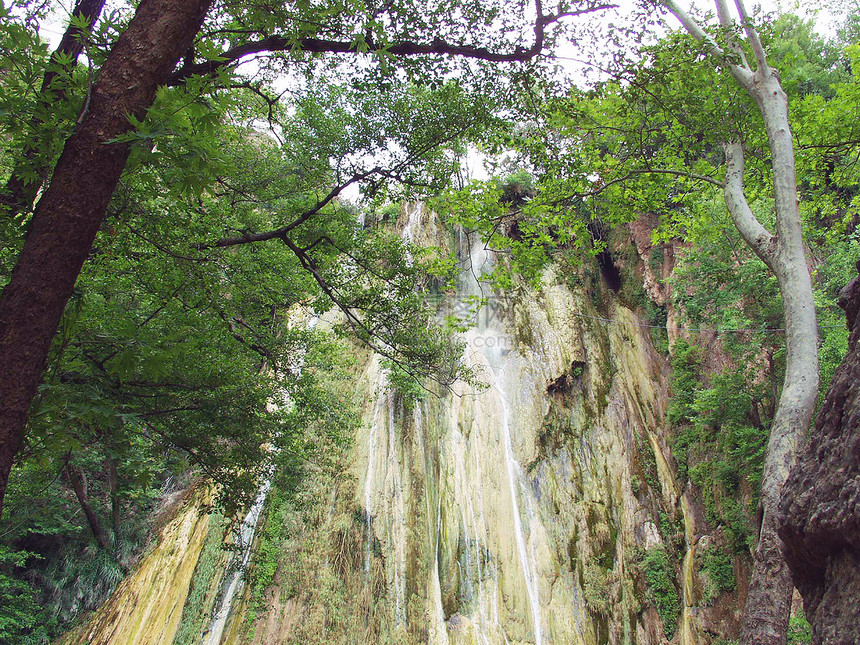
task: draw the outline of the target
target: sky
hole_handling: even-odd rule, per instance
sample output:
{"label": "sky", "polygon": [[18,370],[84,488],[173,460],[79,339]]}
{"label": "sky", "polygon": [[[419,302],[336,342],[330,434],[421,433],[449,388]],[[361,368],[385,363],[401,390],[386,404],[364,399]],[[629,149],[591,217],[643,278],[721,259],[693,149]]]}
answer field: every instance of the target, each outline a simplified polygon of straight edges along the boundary
{"label": "sky", "polygon": [[[837,23],[834,17],[839,11],[840,7],[846,4],[851,0],[761,0],[757,2],[747,2],[747,10],[755,11],[784,13],[788,12],[795,13],[808,17],[814,17],[821,33],[825,35],[835,35]],[[52,47],[58,44],[66,25],[71,8],[75,5],[75,0],[63,0],[50,21],[40,27],[40,31],[49,41]],[[695,7],[702,10],[713,10],[714,4],[712,0],[696,0],[685,2],[681,0],[680,5],[690,7]],[[615,0],[619,5],[629,4],[629,0]]]}
{"label": "sky", "polygon": [[[835,16],[840,13],[840,8],[855,0],[762,0],[758,2],[747,1],[747,10],[754,14],[763,13],[784,13],[789,12],[815,19],[820,34],[834,37],[838,23]],[[52,49],[58,44],[68,20],[68,15],[75,3],[75,0],[63,0],[49,21],[39,27],[41,35],[48,40]],[[572,78],[583,75],[584,64],[579,59],[589,57],[574,45],[560,46],[556,52],[559,64],[564,68],[566,74]],[[483,167],[483,158],[474,151],[470,151],[464,163],[467,176],[476,179],[487,179],[487,173]],[[624,13],[629,13],[633,0],[611,0],[620,5],[619,9],[606,11],[600,15],[600,20],[604,22],[613,21],[617,23],[623,22]],[[697,0],[689,1],[679,0],[680,5],[705,11],[713,11],[714,5],[713,0]],[[352,185],[341,196],[353,202],[359,202],[358,185]],[[594,16],[589,16],[586,20],[594,20]],[[108,8],[113,2],[108,0]]]}

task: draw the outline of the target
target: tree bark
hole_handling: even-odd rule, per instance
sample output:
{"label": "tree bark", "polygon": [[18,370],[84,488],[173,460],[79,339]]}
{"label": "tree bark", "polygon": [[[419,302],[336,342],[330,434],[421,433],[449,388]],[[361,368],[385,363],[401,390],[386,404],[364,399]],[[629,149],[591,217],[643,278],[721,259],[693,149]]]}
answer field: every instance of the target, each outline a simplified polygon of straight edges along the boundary
{"label": "tree bark", "polygon": [[93,89],[89,109],[76,132],[69,138],[55,168],[49,187],[36,207],[18,263],[0,298],[0,373],[5,375],[0,382],[0,481],[0,512],[12,463],[23,439],[29,408],[38,387],[54,335],[77,278],[103,220],[111,196],[124,169],[130,151],[129,144],[114,142],[115,138],[131,129],[129,115],[141,118],[152,103],[158,86],[166,79],[199,30],[212,0],[144,0],[103,66],[98,82]]}
{"label": "tree bark", "polygon": [[[7,205],[7,216],[12,217],[30,208],[43,182],[42,177],[47,173],[47,168],[37,168],[36,172],[40,180],[26,181],[23,176],[26,167],[34,162],[45,143],[44,139],[34,142],[24,150],[22,157],[15,165],[7,181],[4,193],[0,194],[0,205]],[[51,63],[58,64],[58,56],[71,58],[70,69],[74,68],[83,49],[82,32],[75,25],[70,23],[58,46],[51,56]],[[40,106],[45,110],[52,102],[65,100],[66,96],[65,90],[61,88],[52,93],[52,86],[58,75],[56,71],[50,67],[44,72],[39,99]],[[106,0],[80,0],[71,14],[86,19],[91,26],[97,22]],[[30,131],[35,131],[42,121],[37,115],[30,120]]]}
{"label": "tree bark", "polygon": [[751,93],[763,114],[771,152],[777,220],[772,268],[777,278],[783,300],[786,335],[786,374],[770,432],[763,473],[760,506],[761,522],[740,642],[754,644],[782,644],[786,639],[793,585],[788,567],[782,554],[782,543],[777,532],[777,514],[780,492],[812,419],[819,386],[817,327],[812,286],[805,255],[797,196],[793,146],[789,124],[787,98],[773,69],[761,66],[755,73]]}
{"label": "tree bark", "polygon": [[97,515],[88,501],[87,488],[86,481],[83,475],[76,466],[69,461],[65,467],[65,472],[78,500],[81,507],[84,512],[94,537],[99,545],[103,549],[107,549],[109,545],[108,537],[104,532]]}
{"label": "tree bark", "polygon": [[[748,204],[743,189],[743,150],[739,142],[725,143],[726,161],[725,202],[735,224],[745,241],[770,268],[777,278],[782,297],[786,332],[786,373],[770,432],[762,479],[759,532],[740,641],[746,645],[783,645],[786,639],[793,586],[777,530],[777,510],[779,495],[796,455],[798,447],[810,424],[817,396],[819,380],[816,316],[811,280],[806,261],[797,196],[794,153],[788,116],[788,101],[775,70],[768,65],[760,38],[750,22],[742,0],[735,0],[742,26],[755,59],[755,72],[749,65],[741,47],[733,42],[734,59],[741,62],[729,62],[725,52],[672,0],[661,0],[694,38],[704,41],[755,101],[764,119],[771,155],[777,230],[773,235],[758,222]],[[715,0],[720,21],[724,27],[732,27],[726,0]]]}
{"label": "tree bark", "polygon": [[812,643],[858,643],[860,639],[860,490],[860,347],[860,276],[841,291],[839,304],[845,310],[850,334],[848,352],[835,374],[807,444],[803,447],[782,491],[779,512],[779,533],[783,541],[785,557],[791,570],[794,582],[803,597],[805,610],[812,627]]}

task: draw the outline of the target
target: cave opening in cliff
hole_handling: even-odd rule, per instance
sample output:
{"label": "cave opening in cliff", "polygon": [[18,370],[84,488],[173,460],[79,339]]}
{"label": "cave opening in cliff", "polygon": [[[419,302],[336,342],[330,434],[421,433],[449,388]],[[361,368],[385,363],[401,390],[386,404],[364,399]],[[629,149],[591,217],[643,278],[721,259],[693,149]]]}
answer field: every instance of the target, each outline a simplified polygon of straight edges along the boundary
{"label": "cave opening in cliff", "polygon": [[608,250],[603,250],[597,256],[597,261],[602,275],[607,285],[613,292],[617,293],[621,288],[622,284],[622,280],[620,272],[613,260],[611,255]]}

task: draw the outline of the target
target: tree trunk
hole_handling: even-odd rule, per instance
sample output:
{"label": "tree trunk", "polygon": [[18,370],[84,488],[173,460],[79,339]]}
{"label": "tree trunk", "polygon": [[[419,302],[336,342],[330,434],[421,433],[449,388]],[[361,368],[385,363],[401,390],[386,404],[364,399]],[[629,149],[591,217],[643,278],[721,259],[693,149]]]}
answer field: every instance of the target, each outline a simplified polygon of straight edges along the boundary
{"label": "tree trunk", "polygon": [[119,496],[119,483],[117,466],[115,458],[109,455],[107,458],[107,463],[110,489],[111,503],[112,528],[116,542],[119,538],[120,525],[121,515],[121,508]]}
{"label": "tree trunk", "polygon": [[44,370],[48,353],[65,306],[104,217],[111,196],[124,169],[130,151],[129,144],[111,142],[131,128],[128,116],[142,117],[153,101],[158,85],[163,83],[198,31],[212,0],[144,0],[103,66],[93,91],[88,111],[75,134],[69,138],[55,168],[50,184],[36,207],[18,263],[0,298],[0,375],[0,399],[5,403],[0,411],[0,513],[12,462],[22,442],[29,409]]}
{"label": "tree trunk", "polygon": [[[660,0],[692,36],[704,43],[756,102],[764,120],[768,138],[774,181],[774,195],[777,226],[774,236],[757,221],[743,192],[743,151],[740,143],[731,140],[725,144],[726,160],[725,201],[736,227],[746,242],[770,268],[777,278],[782,296],[786,331],[786,373],[770,432],[762,480],[759,533],[740,641],[746,645],[782,645],[786,642],[792,584],[782,553],[776,518],[779,494],[813,414],[819,382],[816,316],[811,281],[806,262],[797,197],[794,153],[789,123],[787,98],[775,70],[770,67],[760,38],[749,18],[743,0],[735,0],[741,28],[755,60],[755,70],[749,65],[744,48],[730,39],[728,53],[715,41],[673,0]],[[726,30],[738,27],[729,16],[728,0],[715,0],[719,21]]]}
{"label": "tree trunk", "polygon": [[[27,166],[33,163],[40,154],[47,159],[51,158],[43,149],[46,142],[42,139],[33,142],[24,151],[21,159],[17,161],[6,184],[4,193],[0,197],[0,204],[8,206],[7,216],[13,217],[31,207],[48,168],[36,168],[35,172],[40,179],[28,181],[24,179],[24,172]],[[58,56],[67,57],[72,60],[68,68],[74,68],[83,49],[82,32],[71,22],[51,58],[52,64],[58,64]],[[65,101],[65,89],[60,89],[51,94],[53,83],[58,76],[57,72],[49,67],[44,73],[39,98],[39,106],[45,110],[55,101]],[[106,0],[80,0],[73,11],[73,15],[85,18],[91,26],[97,22]],[[41,123],[39,116],[34,116],[30,123],[30,130],[34,132]]]}
{"label": "tree trunk", "polygon": [[803,447],[782,491],[779,512],[779,533],[783,541],[785,556],[792,573],[794,582],[803,597],[805,610],[812,627],[812,643],[860,643],[860,495],[860,339],[860,276],[841,291],[839,304],[845,310],[850,334],[848,352],[835,374],[807,444]]}
{"label": "tree trunk", "polygon": [[777,512],[780,492],[812,419],[819,386],[817,327],[812,286],[804,249],[797,194],[793,146],[788,118],[787,98],[773,69],[761,66],[755,74],[751,92],[763,114],[771,152],[777,222],[772,268],[777,278],[783,300],[786,334],[786,374],[770,433],[763,474],[760,505],[761,523],[740,641],[746,644],[783,644],[786,638],[793,585],[777,531]]}
{"label": "tree trunk", "polygon": [[107,549],[109,545],[108,536],[104,533],[97,515],[89,503],[87,497],[87,487],[85,478],[76,466],[69,461],[65,467],[65,472],[78,500],[80,505],[84,512],[94,537],[99,545],[103,549]]}

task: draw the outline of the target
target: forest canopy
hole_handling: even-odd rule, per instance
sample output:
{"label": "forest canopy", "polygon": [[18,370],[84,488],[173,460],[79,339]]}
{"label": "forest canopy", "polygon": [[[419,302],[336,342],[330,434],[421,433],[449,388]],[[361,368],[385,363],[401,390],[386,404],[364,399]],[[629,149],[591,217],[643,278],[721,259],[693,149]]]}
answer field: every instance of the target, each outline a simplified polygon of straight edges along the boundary
{"label": "forest canopy", "polygon": [[[558,72],[559,44],[595,42],[607,27],[597,20],[611,3],[544,5],[540,2],[308,3],[145,1],[138,6],[81,0],[60,20],[67,31],[54,52],[44,39],[55,2],[0,2],[0,310],[0,344],[10,378],[2,385],[0,597],[18,608],[0,616],[0,638],[49,638],[79,611],[95,607],[127,569],[146,530],[141,518],[179,478],[203,473],[220,485],[220,504],[228,516],[253,498],[260,479],[274,467],[298,473],[307,461],[325,461],[358,421],[343,383],[358,343],[386,357],[409,383],[472,378],[459,362],[461,347],[423,295],[449,288],[458,267],[443,251],[415,249],[394,227],[404,200],[429,199],[446,221],[483,233],[490,247],[510,254],[496,276],[500,289],[537,278],[550,261],[572,270],[611,250],[621,226],[646,215],[656,217],[652,248],[684,247],[670,286],[687,327],[749,330],[748,338],[727,337],[726,350],[744,370],[699,378],[694,348],[672,348],[677,392],[670,415],[681,469],[698,485],[724,491],[731,502],[707,507],[714,521],[726,524],[737,552],[753,549],[764,455],[786,368],[781,291],[761,254],[745,245],[723,203],[729,142],[743,149],[745,200],[764,228],[779,230],[771,145],[757,100],[732,78],[731,65],[757,55],[730,25],[710,29],[706,38],[646,29],[665,20],[653,5],[638,7],[629,26],[612,30],[592,84]],[[800,218],[812,273],[824,388],[847,347],[836,300],[858,254],[857,219],[857,26],[852,15],[835,38],[822,38],[808,19],[755,15],[755,30],[785,92],[794,143]],[[495,178],[464,182],[463,159],[471,148],[495,163]],[[666,326],[665,310],[640,292],[623,294],[658,326]],[[71,565],[85,548],[104,556],[86,573]],[[135,61],[141,41],[176,42]],[[138,95],[122,85],[129,74],[141,79]],[[33,597],[54,603],[40,614]],[[342,197],[358,188],[358,206]],[[85,600],[66,607],[69,593]]]}

